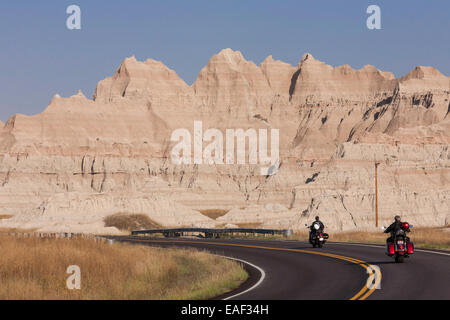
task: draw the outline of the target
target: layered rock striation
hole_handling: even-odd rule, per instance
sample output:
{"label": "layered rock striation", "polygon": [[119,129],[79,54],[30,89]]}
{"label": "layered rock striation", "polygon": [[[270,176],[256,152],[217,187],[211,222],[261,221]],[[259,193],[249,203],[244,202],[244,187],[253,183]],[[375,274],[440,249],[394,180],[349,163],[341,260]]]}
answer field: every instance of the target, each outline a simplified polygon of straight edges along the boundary
{"label": "layered rock striation", "polygon": [[[198,226],[251,225],[298,229],[319,214],[331,230],[369,229],[374,225],[374,161],[379,162],[379,207],[381,223],[386,223],[397,213],[417,225],[445,225],[450,223],[450,79],[431,67],[417,67],[401,79],[368,65],[356,71],[348,65],[332,67],[306,53],[296,67],[268,56],[259,66],[245,59],[240,52],[226,49],[213,57],[200,72],[196,81],[190,87],[176,73],[161,62],[149,59],[141,63],[133,57],[124,60],[113,75],[98,83],[93,99],[87,99],[81,92],[67,99],[56,95],[44,111],[34,116],[14,115],[0,128],[0,204],[3,214],[14,215],[9,219],[0,219],[0,228],[21,228],[48,231],[104,232],[115,233],[119,230],[104,227],[103,218],[116,212],[144,213],[163,226]],[[194,134],[194,121],[201,121],[203,131],[213,128],[225,133],[227,129],[279,129],[279,170],[274,175],[260,176],[257,164],[175,164],[171,159],[171,151],[175,143],[170,137],[174,130],[185,128]],[[198,210],[231,210],[218,219],[212,219]]]}

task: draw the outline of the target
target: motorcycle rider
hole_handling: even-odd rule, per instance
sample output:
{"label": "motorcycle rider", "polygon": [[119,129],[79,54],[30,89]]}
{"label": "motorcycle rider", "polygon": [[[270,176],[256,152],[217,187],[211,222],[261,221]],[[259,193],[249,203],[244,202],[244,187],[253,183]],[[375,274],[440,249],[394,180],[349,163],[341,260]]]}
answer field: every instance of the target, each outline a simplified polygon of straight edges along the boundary
{"label": "motorcycle rider", "polygon": [[[387,238],[386,242],[389,243],[394,241],[394,237],[397,231],[401,229],[403,223],[401,221],[401,217],[398,215],[397,214],[394,218],[394,222],[387,228],[385,229],[384,233],[390,233],[390,237],[388,238]],[[406,240],[409,241],[409,238],[407,237],[406,236]],[[408,229],[409,230],[404,230],[407,232],[411,231]]]}
{"label": "motorcycle rider", "polygon": [[[323,232],[324,228],[324,225],[320,220],[319,216],[316,216],[315,219],[315,221],[311,224],[310,229],[310,238],[311,240],[316,233],[317,232]],[[314,224],[319,224],[319,228],[317,231],[314,227]]]}

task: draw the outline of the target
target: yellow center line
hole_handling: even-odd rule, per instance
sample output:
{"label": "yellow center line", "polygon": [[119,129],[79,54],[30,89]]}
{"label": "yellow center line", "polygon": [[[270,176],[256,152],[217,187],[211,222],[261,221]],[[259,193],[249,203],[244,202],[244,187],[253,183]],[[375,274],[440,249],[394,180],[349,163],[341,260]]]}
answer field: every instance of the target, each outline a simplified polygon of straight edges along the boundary
{"label": "yellow center line", "polygon": [[[373,270],[369,266],[367,262],[353,258],[335,254],[329,253],[306,250],[300,249],[282,248],[254,245],[238,244],[230,243],[198,241],[182,241],[178,240],[174,242],[169,240],[155,240],[143,239],[127,238],[124,240],[128,240],[144,242],[178,243],[203,244],[215,245],[222,246],[231,246],[238,247],[253,248],[276,251],[284,251],[302,253],[312,254],[324,256],[341,260],[347,261],[358,265],[367,270],[370,276],[374,274]],[[350,300],[364,300],[368,297],[373,293],[377,286],[381,281],[381,272],[378,274],[376,274],[376,283],[369,291],[366,283],[363,287],[357,294],[350,298]]]}

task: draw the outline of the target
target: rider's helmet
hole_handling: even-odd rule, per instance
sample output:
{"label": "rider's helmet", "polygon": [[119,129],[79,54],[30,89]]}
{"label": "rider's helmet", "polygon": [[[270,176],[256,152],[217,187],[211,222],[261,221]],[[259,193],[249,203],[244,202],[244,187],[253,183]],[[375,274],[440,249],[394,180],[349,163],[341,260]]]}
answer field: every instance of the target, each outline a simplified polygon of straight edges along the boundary
{"label": "rider's helmet", "polygon": [[409,223],[405,222],[403,224],[402,222],[401,228],[404,230],[408,230],[410,227]]}
{"label": "rider's helmet", "polygon": [[319,216],[316,216],[315,219],[315,221],[319,221]]}
{"label": "rider's helmet", "polygon": [[399,215],[396,215],[394,219],[395,219],[395,222],[400,222],[400,218],[401,219]]}

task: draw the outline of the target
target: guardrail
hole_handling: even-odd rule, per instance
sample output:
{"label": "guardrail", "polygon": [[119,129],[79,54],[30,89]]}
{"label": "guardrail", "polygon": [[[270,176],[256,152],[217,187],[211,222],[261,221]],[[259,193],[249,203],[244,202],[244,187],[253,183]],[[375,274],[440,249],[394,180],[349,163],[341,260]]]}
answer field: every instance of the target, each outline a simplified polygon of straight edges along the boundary
{"label": "guardrail", "polygon": [[264,229],[237,228],[218,229],[206,228],[175,228],[173,229],[157,229],[139,230],[135,230],[131,231],[131,235],[142,235],[161,234],[166,237],[178,237],[192,233],[204,234],[204,238],[218,238],[224,234],[230,234],[232,235],[236,233],[253,234],[253,235],[257,234],[272,235],[278,234],[286,236],[292,235],[293,231],[291,230]]}
{"label": "guardrail", "polygon": [[0,234],[0,236],[4,235],[7,236],[19,238],[31,238],[52,239],[94,239],[97,241],[106,241],[108,240],[104,237],[93,234],[74,233],[68,232],[5,232]]}

